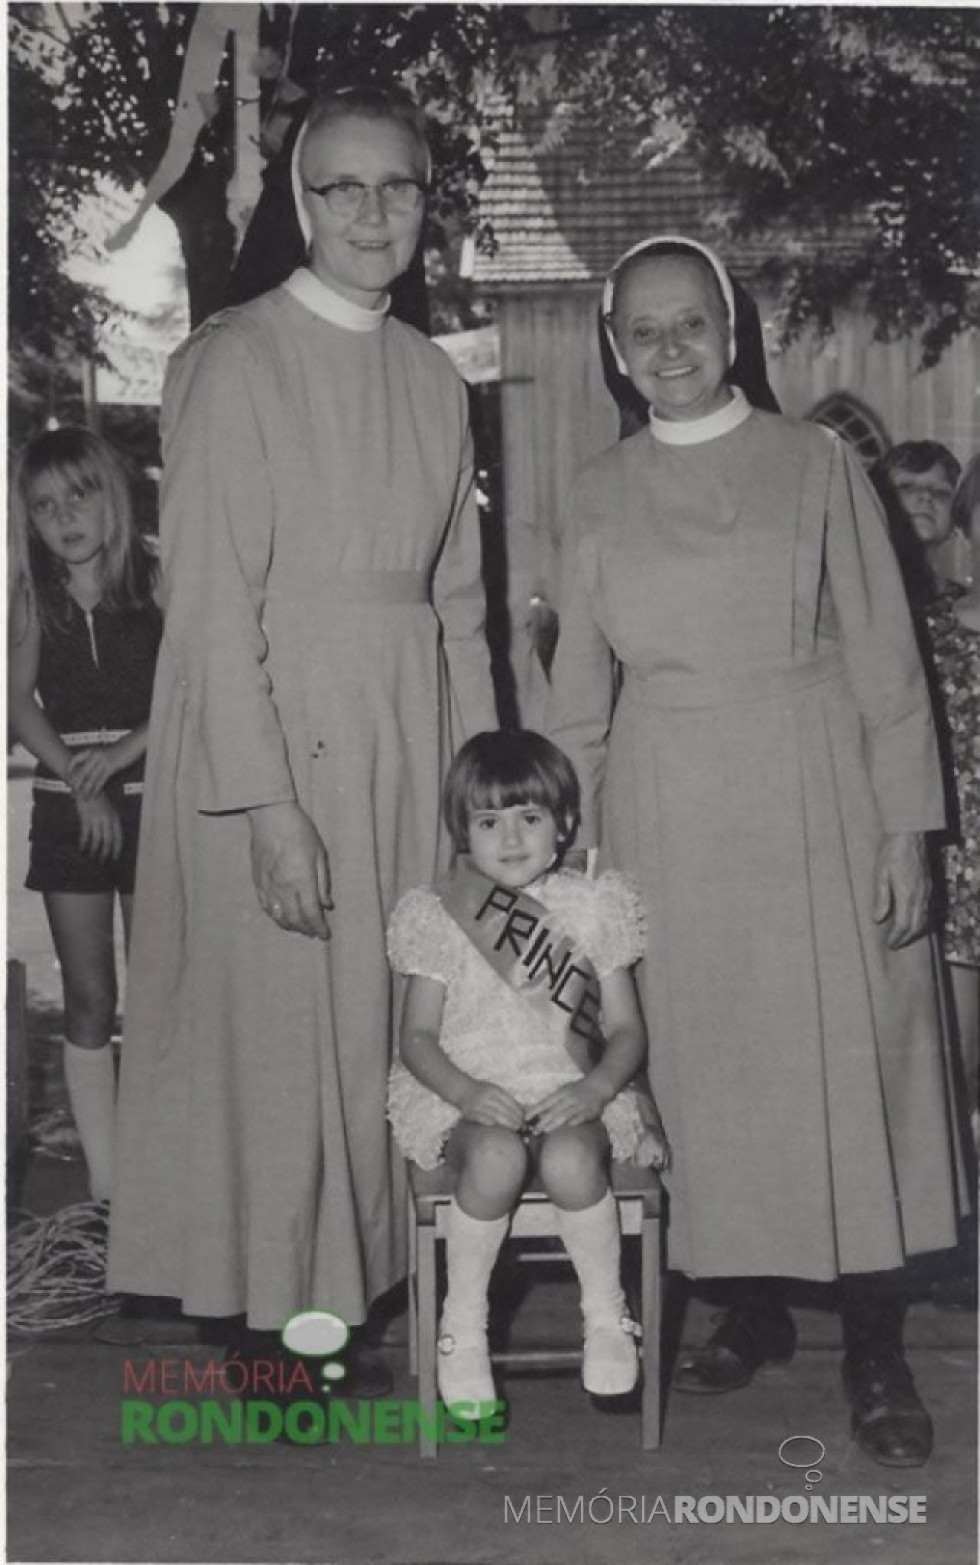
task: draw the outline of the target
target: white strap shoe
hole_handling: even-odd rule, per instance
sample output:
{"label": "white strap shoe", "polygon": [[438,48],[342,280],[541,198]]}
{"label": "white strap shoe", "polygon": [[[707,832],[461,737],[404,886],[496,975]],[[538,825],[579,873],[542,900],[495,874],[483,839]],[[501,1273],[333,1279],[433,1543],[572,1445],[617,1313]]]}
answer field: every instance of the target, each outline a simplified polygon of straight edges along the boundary
{"label": "white strap shoe", "polygon": [[442,1401],[454,1410],[454,1416],[467,1417],[464,1406],[473,1406],[472,1417],[478,1419],[481,1415],[480,1406],[495,1402],[496,1395],[491,1368],[486,1331],[475,1327],[454,1330],[448,1323],[444,1323],[437,1341],[437,1384]]}
{"label": "white strap shoe", "polygon": [[627,1313],[617,1321],[594,1322],[586,1326],[582,1367],[582,1378],[585,1389],[595,1396],[618,1396],[627,1394],[635,1387],[639,1373],[639,1363],[636,1340],[641,1335],[640,1328]]}

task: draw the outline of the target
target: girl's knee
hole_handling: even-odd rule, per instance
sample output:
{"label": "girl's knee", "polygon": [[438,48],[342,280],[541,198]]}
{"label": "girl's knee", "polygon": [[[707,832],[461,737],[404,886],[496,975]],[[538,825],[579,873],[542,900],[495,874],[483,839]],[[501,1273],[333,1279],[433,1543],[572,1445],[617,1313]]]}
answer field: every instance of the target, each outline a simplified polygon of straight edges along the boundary
{"label": "girl's knee", "polygon": [[516,1204],[526,1177],[527,1155],[521,1138],[513,1132],[500,1128],[465,1124],[455,1142],[451,1159],[457,1171],[456,1198],[463,1210],[471,1216],[484,1219],[496,1219],[510,1212]]}
{"label": "girl's knee", "polygon": [[544,1137],[538,1152],[538,1167],[544,1187],[553,1197],[578,1205],[590,1204],[600,1199],[609,1185],[607,1166],[608,1155],[605,1133],[596,1134],[596,1127],[584,1126],[557,1130]]}
{"label": "girl's knee", "polygon": [[518,1134],[503,1127],[471,1125],[468,1129],[463,1155],[463,1164],[470,1172],[481,1172],[503,1178],[523,1179],[526,1170],[527,1154],[523,1140]]}

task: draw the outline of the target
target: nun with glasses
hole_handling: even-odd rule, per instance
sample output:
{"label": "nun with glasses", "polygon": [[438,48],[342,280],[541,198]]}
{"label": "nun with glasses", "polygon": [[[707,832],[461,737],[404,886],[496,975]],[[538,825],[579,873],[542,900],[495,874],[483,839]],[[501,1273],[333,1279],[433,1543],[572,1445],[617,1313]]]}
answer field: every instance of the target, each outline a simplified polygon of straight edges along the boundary
{"label": "nun with glasses", "polygon": [[588,464],[574,482],[563,532],[560,620],[547,729],[578,767],[584,794],[582,841],[639,878],[651,925],[640,981],[650,1041],[650,1074],[675,1154],[670,1184],[670,1265],[696,1279],[723,1279],[727,1306],[709,1343],[681,1360],[674,1385],[690,1393],[722,1393],[744,1386],[764,1360],[790,1357],[796,1336],[777,1280],[838,1281],[853,1432],[867,1454],[884,1465],[918,1465],[929,1457],[933,1430],[903,1357],[901,1269],[911,1255],[955,1244],[957,1196],[930,938],[924,833],[943,827],[943,796],[928,695],[895,559],[878,503],[853,452],[825,429],[753,407],[734,379],[736,308],[731,278],[715,254],[694,239],[663,235],[628,250],[606,281],[603,312],[611,354],[650,411],[642,428]]}
{"label": "nun with glasses", "polygon": [[[437,876],[446,861],[437,805],[450,753],[469,734],[495,726],[465,388],[443,352],[388,312],[389,288],[413,261],[423,222],[431,166],[420,112],[406,92],[358,86],[316,100],[292,151],[292,188],[308,254],[280,287],[209,319],[174,356],[164,395],[162,541],[167,614],[150,727],[143,851],[139,868],[121,1086],[118,1176],[113,1190],[109,1286],[122,1292],[176,1296],[189,1314],[245,1319],[244,1348],[267,1354],[287,1319],[306,1308],[329,1309],[357,1328],[373,1300],[405,1275],[403,1191],[384,1116],[395,1002],[385,949],[385,924],[402,893]],[[366,1356],[348,1363],[347,1394],[383,1393],[391,1378]]]}

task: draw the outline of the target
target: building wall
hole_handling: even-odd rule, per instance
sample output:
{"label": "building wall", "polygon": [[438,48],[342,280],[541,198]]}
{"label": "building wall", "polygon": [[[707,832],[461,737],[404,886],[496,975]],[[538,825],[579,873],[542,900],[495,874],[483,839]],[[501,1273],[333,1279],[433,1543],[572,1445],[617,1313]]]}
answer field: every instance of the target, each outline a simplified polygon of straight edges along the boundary
{"label": "building wall", "polygon": [[[974,330],[960,335],[933,369],[919,369],[920,352],[916,339],[904,338],[890,342],[874,342],[871,321],[853,311],[840,314],[833,335],[822,342],[809,335],[780,350],[766,329],[767,355],[771,384],[785,412],[802,417],[828,395],[844,392],[858,399],[873,412],[892,444],[911,439],[935,439],[944,443],[963,461],[980,447],[980,333]],[[765,300],[760,309],[765,322]]]}

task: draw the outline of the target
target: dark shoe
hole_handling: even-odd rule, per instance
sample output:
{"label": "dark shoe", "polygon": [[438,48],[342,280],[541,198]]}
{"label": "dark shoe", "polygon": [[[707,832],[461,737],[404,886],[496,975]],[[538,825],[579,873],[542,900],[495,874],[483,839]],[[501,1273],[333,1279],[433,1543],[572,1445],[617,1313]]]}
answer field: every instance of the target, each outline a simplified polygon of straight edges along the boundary
{"label": "dark shoe", "polygon": [[93,1338],[106,1344],[133,1347],[146,1344],[175,1346],[207,1342],[211,1324],[184,1315],[179,1300],[168,1296],[140,1296],[123,1294],[120,1298],[117,1313],[102,1320],[93,1332]]}
{"label": "dark shoe", "polygon": [[[322,1359],[294,1355],[284,1347],[278,1334],[247,1331],[232,1342],[226,1351],[225,1363],[236,1360],[245,1362],[244,1376],[253,1379],[255,1362],[260,1361],[267,1367],[277,1365],[276,1378],[293,1385],[292,1391],[277,1394],[274,1398],[282,1407],[299,1400],[309,1400],[308,1383],[313,1385],[315,1395],[320,1395]],[[389,1396],[394,1386],[394,1377],[389,1367],[358,1332],[353,1332],[342,1357],[345,1372],[342,1378],[330,1380],[329,1388],[337,1397],[350,1400],[383,1398]],[[307,1375],[296,1377],[296,1365],[301,1362]],[[261,1397],[264,1393],[258,1389],[255,1394]]]}
{"label": "dark shoe", "polygon": [[878,1464],[891,1467],[915,1467],[925,1465],[931,1453],[933,1438],[932,1422],[919,1397],[905,1359],[898,1353],[882,1356],[868,1355],[857,1360],[846,1357],[843,1364],[844,1386],[852,1407],[851,1430],[859,1447]]}
{"label": "dark shoe", "polygon": [[394,1376],[389,1366],[373,1348],[355,1340],[347,1348],[343,1356],[346,1372],[343,1379],[330,1382],[337,1397],[349,1399],[376,1399],[389,1397],[394,1387]]}
{"label": "dark shoe", "polygon": [[[224,1355],[224,1365],[234,1367],[238,1400],[272,1402],[284,1416],[297,1404],[324,1401],[328,1390],[344,1401],[387,1397],[395,1385],[392,1372],[376,1353],[355,1338],[344,1354],[345,1373],[343,1379],[330,1379],[329,1388],[321,1386],[320,1376],[323,1360],[295,1355],[284,1347],[278,1334],[246,1332],[228,1345]],[[296,1436],[287,1422],[275,1438],[279,1444],[307,1446],[324,1442]],[[306,1375],[296,1371],[301,1364]]]}
{"label": "dark shoe", "polygon": [[794,1355],[796,1344],[796,1332],[792,1317],[782,1306],[763,1310],[736,1308],[727,1310],[705,1347],[683,1355],[675,1368],[672,1385],[678,1391],[699,1394],[721,1394],[739,1389],[747,1385],[758,1368],[766,1362],[788,1362]]}
{"label": "dark shoe", "polygon": [[975,1312],[978,1307],[978,1296],[977,1283],[975,1277],[963,1275],[932,1284],[930,1295],[933,1305],[940,1310],[961,1313]]}

